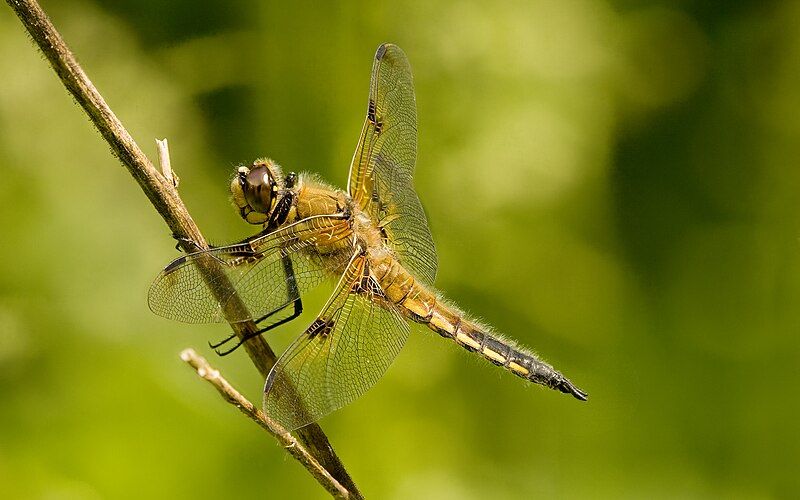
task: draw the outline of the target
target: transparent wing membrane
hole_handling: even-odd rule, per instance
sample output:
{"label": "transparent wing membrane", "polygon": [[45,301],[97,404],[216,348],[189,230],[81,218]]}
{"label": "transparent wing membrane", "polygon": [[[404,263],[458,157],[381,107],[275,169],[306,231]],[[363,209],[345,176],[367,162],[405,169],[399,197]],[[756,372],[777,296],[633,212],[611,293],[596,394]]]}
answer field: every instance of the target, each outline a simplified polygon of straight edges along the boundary
{"label": "transparent wing membrane", "polygon": [[357,255],[351,261],[335,292],[317,319],[283,354],[268,377],[265,388],[264,405],[268,414],[290,430],[304,426],[350,403],[371,388],[385,372],[402,348],[408,336],[409,328],[407,323],[383,295],[377,282],[369,274],[365,259]]}
{"label": "transparent wing membrane", "polygon": [[416,159],[417,137],[417,120],[413,81],[410,65],[403,51],[395,45],[385,44],[378,48],[373,65],[367,115],[351,165],[348,186],[350,194],[384,231],[388,244],[396,253],[401,261],[409,270],[429,284],[433,284],[437,270],[437,258],[434,244],[423,208],[413,186],[413,177]]}
{"label": "transparent wing membrane", "polygon": [[[245,321],[258,318],[287,305],[304,293],[318,285],[327,277],[339,275],[353,252],[340,251],[323,255],[309,248],[322,239],[327,242],[337,238],[344,240],[350,237],[350,230],[346,220],[339,216],[319,216],[307,219],[244,243],[202,251],[178,258],[166,267],[153,282],[149,290],[148,303],[153,312],[163,317],[188,323],[209,323],[227,321]],[[202,267],[214,263],[218,264],[223,273],[220,279],[207,283],[201,271]],[[226,307],[234,289],[248,310]],[[225,288],[226,279],[231,286],[227,287],[229,293],[218,298],[212,290]]]}
{"label": "transparent wing membrane", "polygon": [[[230,187],[243,215],[250,222],[262,221],[267,228],[283,227],[240,243],[185,255],[171,262],[152,283],[147,301],[151,310],[162,317],[189,323],[238,322],[256,320],[259,328],[240,338],[235,333],[211,347],[216,349],[234,340],[239,343],[218,354],[225,355],[250,338],[297,318],[303,309],[300,297],[329,277],[339,281],[318,317],[286,350],[269,373],[263,390],[264,411],[290,431],[303,427],[348,404],[367,392],[383,375],[404,346],[409,334],[408,319],[421,323],[518,376],[585,399],[586,395],[550,366],[463,317],[463,313],[438,301],[432,289],[437,271],[437,255],[423,207],[413,185],[417,148],[417,116],[412,71],[403,50],[393,44],[379,46],[373,64],[366,119],[351,163],[348,183],[349,199],[339,191],[291,174],[279,184],[268,167],[277,167],[269,161],[255,162],[253,171],[241,167]],[[380,267],[380,283],[373,274],[370,264]],[[308,218],[285,226],[296,217]]]}

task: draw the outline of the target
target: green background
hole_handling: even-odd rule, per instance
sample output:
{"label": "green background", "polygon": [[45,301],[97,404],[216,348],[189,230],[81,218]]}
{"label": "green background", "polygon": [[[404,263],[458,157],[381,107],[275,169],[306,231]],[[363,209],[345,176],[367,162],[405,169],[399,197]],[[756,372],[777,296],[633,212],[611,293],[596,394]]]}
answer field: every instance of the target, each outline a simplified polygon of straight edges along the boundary
{"label": "green background", "polygon": [[[342,187],[365,111],[371,58],[379,42],[393,41],[405,49],[415,73],[419,119],[418,189],[441,257],[437,286],[463,308],[537,351],[591,394],[588,404],[524,383],[424,330],[417,330],[387,375],[366,396],[321,423],[359,487],[369,498],[788,498],[800,496],[799,340],[800,320],[800,6],[797,2],[579,1],[341,3],[294,2],[281,6],[252,1],[48,1],[43,4],[109,103],[150,157],[156,159],[154,138],[168,137],[184,200],[206,236],[218,245],[253,233],[229,205],[227,184],[234,166],[268,155],[290,170],[314,172]],[[194,345],[251,399],[258,400],[262,381],[243,352],[219,360],[204,344],[228,334],[223,325],[193,327],[152,316],[144,301],[149,283],[163,265],[178,255],[166,226],[35,49],[9,7],[0,8],[0,494],[4,498],[202,498],[247,497],[324,498],[324,492],[273,440],[224,402],[177,358],[182,348]],[[309,296],[303,318],[269,336],[276,349],[284,348],[322,306],[326,289]]]}

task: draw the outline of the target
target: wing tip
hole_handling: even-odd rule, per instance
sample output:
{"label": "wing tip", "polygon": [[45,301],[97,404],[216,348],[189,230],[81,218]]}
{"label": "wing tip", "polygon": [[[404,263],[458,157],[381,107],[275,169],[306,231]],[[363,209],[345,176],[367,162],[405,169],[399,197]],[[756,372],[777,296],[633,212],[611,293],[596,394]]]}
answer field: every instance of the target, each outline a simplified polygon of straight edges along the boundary
{"label": "wing tip", "polygon": [[389,42],[385,42],[380,45],[377,49],[375,55],[375,61],[381,61],[390,50],[398,51],[402,53],[402,49],[397,45]]}
{"label": "wing tip", "polygon": [[375,55],[375,59],[379,61],[383,58],[388,48],[391,44],[387,43],[383,43],[378,47]]}

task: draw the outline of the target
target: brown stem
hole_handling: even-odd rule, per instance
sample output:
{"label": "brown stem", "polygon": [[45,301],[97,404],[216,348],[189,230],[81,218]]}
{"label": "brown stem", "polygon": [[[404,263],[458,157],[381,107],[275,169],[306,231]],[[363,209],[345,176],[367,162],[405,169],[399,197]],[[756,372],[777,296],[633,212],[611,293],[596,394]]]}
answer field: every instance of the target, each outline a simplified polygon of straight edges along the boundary
{"label": "brown stem", "polygon": [[192,349],[186,349],[180,355],[181,359],[194,368],[199,376],[213,385],[224,399],[236,407],[244,414],[274,437],[293,457],[297,459],[322,486],[335,498],[349,498],[348,491],[343,487],[321,465],[288,431],[266,415],[243,396],[224,378],[220,375],[219,371],[210,366],[206,359],[200,356]]}
{"label": "brown stem", "polygon": [[[167,181],[144,154],[87,76],[45,13],[35,0],[6,0],[10,7],[14,10],[34,41],[48,60],[66,88],[81,106],[110,146],[113,152],[138,183],[174,235],[178,238],[183,249],[188,252],[195,249],[191,242],[202,248],[207,247],[207,243],[182,202],[171,180]],[[359,492],[319,426],[315,424],[304,427],[296,432],[301,442],[306,445],[309,451],[336,480],[347,489],[352,498],[362,498]],[[277,359],[267,342],[258,336],[245,343],[245,348],[252,361],[265,379]],[[200,266],[206,282],[219,284],[211,288],[218,297],[229,296],[232,288],[222,272],[212,261]],[[241,337],[258,329],[252,321],[231,324],[232,329]],[[228,305],[235,309],[245,308],[241,301],[235,300]]]}

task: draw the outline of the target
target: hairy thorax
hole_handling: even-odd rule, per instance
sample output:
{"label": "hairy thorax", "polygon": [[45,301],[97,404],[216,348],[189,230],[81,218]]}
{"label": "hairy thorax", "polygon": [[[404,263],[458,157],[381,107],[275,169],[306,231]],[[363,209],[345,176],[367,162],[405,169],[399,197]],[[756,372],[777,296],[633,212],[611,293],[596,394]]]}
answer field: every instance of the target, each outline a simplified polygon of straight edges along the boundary
{"label": "hairy thorax", "polygon": [[344,212],[344,211],[350,203],[348,195],[342,191],[331,186],[327,185],[311,176],[304,174],[301,176],[296,189],[296,201],[293,214],[295,220],[300,220],[317,215],[330,215]]}

